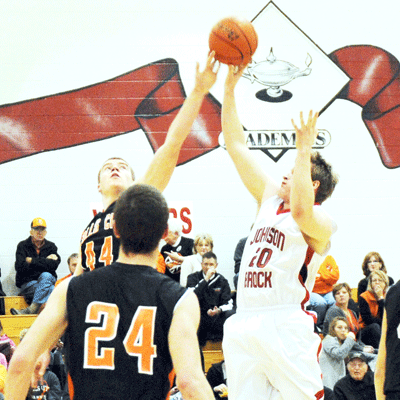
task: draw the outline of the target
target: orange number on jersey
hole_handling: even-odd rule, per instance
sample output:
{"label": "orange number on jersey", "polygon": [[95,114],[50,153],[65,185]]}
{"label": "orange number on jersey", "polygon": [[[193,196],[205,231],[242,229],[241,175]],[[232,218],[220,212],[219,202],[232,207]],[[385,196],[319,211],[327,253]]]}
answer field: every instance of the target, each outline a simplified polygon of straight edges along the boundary
{"label": "orange number on jersey", "polygon": [[86,244],[85,248],[86,262],[86,266],[92,271],[94,268],[95,262],[94,243],[95,242],[91,241]]}
{"label": "orange number on jersey", "polygon": [[[88,328],[85,332],[84,351],[84,368],[93,369],[115,369],[114,359],[115,349],[108,347],[102,347],[99,352],[99,341],[112,341],[116,336],[120,315],[117,305],[109,303],[93,302],[88,305],[85,322],[90,323],[100,323],[103,315],[103,322],[101,326]],[[156,345],[154,345],[154,338],[156,307],[149,307],[139,306],[135,313],[128,331],[124,339],[123,343],[126,350],[129,355],[138,357],[138,373],[153,375],[153,359],[157,356],[156,351]]]}
{"label": "orange number on jersey", "polygon": [[154,345],[154,331],[155,325],[156,307],[149,307],[139,306],[136,311],[127,334],[123,342],[126,350],[129,355],[138,357],[138,365],[139,373],[153,375],[153,359],[157,356],[156,349],[157,345]]}
{"label": "orange number on jersey", "polygon": [[113,251],[112,253],[113,247],[113,237],[111,236],[107,236],[104,241],[103,245],[101,249],[101,254],[99,260],[99,261],[103,262],[105,266],[109,265],[112,263],[113,259]]}
{"label": "orange number on jersey", "polygon": [[84,348],[84,368],[99,369],[114,369],[114,357],[115,349],[103,347],[99,350],[99,341],[111,341],[116,337],[119,318],[119,311],[117,305],[108,303],[97,302],[93,302],[88,305],[85,322],[90,323],[100,323],[102,315],[103,317],[103,322],[101,326],[88,328],[85,332]]}

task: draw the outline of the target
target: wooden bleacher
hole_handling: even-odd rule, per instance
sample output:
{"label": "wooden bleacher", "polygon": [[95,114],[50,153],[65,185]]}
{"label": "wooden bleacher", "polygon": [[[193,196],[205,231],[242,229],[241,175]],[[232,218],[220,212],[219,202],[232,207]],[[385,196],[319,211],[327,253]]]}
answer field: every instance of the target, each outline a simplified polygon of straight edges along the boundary
{"label": "wooden bleacher", "polygon": [[5,311],[5,315],[0,315],[0,320],[3,327],[3,332],[18,345],[20,341],[19,338],[20,333],[23,329],[28,328],[32,325],[37,316],[38,315],[12,315],[10,311],[11,308],[21,309],[28,306],[23,296],[8,296],[2,297],[0,296],[1,301],[4,301]]}
{"label": "wooden bleacher", "polygon": [[221,341],[217,342],[207,341],[205,346],[202,348],[203,352],[205,367],[205,372],[207,372],[209,368],[210,368],[212,364],[217,363],[223,360],[222,346],[222,342]]}

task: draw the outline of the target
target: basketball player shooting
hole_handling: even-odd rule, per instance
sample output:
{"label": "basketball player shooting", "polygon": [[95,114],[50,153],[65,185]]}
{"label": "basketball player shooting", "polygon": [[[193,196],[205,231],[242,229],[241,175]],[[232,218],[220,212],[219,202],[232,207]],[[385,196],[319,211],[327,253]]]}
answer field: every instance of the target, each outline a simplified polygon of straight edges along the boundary
{"label": "basketball player shooting", "polygon": [[113,233],[113,212],[116,201],[124,190],[135,183],[149,184],[162,191],[166,188],[177,163],[181,147],[191,130],[193,124],[199,113],[204,98],[216,81],[219,65],[214,57],[215,52],[211,52],[208,57],[205,68],[201,71],[197,62],[196,71],[195,87],[186,99],[179,112],[170,126],[164,143],[156,152],[144,176],[136,180],[132,169],[126,161],[120,158],[109,158],[102,166],[98,175],[98,189],[102,197],[103,206],[105,211],[97,214],[88,225],[81,237],[81,266],[76,269],[75,275],[79,275],[84,271],[88,271],[111,264],[118,256],[119,242]]}
{"label": "basketball player shooting", "polygon": [[296,144],[297,152],[293,169],[284,176],[280,186],[260,168],[247,146],[243,129],[239,119],[235,102],[234,89],[246,66],[236,67],[231,65],[226,79],[222,113],[222,127],[227,150],[235,165],[243,182],[258,204],[258,212],[254,225],[246,243],[241,263],[237,297],[237,314],[227,320],[224,327],[223,347],[227,368],[227,379],[229,383],[229,398],[233,400],[252,399],[279,399],[314,400],[323,398],[323,388],[317,356],[321,342],[319,336],[315,334],[313,318],[305,312],[305,304],[309,298],[318,268],[330,246],[330,239],[337,226],[320,205],[333,193],[337,180],[330,167],[320,155],[311,151],[317,135],[316,123],[319,114],[310,112],[306,121],[300,113],[300,125],[292,123],[296,132]]}

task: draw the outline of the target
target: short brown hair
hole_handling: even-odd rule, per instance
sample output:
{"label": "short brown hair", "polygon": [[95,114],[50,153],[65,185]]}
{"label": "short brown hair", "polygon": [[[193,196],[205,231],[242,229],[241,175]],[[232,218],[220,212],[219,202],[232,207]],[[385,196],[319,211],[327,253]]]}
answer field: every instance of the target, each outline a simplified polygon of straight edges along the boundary
{"label": "short brown hair", "polygon": [[338,177],[332,170],[331,165],[326,162],[323,158],[320,153],[316,151],[311,154],[311,175],[312,181],[319,181],[319,186],[317,190],[315,198],[315,202],[320,204],[324,202],[325,200],[331,196],[338,182]]}
{"label": "short brown hair", "polygon": [[333,286],[332,291],[334,298],[338,291],[339,291],[343,288],[345,288],[349,294],[350,298],[351,296],[351,290],[350,286],[346,283],[345,282],[343,283],[339,283]]}
{"label": "short brown hair", "polygon": [[387,273],[387,271],[383,260],[379,253],[377,252],[371,251],[373,252],[369,252],[364,258],[362,265],[362,270],[365,276],[368,277],[370,273],[368,266],[369,261],[373,256],[382,264],[380,270],[386,273]]}

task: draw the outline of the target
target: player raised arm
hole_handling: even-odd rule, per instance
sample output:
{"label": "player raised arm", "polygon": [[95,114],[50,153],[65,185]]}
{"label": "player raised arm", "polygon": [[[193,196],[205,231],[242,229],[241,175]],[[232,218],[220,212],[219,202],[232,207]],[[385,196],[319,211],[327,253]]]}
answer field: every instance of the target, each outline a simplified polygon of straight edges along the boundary
{"label": "player raised arm", "polygon": [[215,82],[217,77],[219,66],[214,58],[214,52],[211,52],[208,57],[205,69],[201,72],[198,62],[196,66],[196,75],[195,86],[191,93],[185,100],[179,112],[172,123],[168,131],[165,142],[157,151],[144,176],[137,182],[149,184],[163,191],[167,185],[172,175],[178,159],[181,147],[191,130],[192,125],[197,117],[204,99]]}
{"label": "player raised arm", "polygon": [[25,400],[28,392],[31,380],[31,376],[34,370],[38,357],[42,355],[45,351],[49,351],[65,331],[67,324],[66,295],[69,279],[58,285],[51,294],[45,308],[39,315],[15,351],[10,364],[5,385],[5,398],[8,400]]}
{"label": "player raised arm", "polygon": [[197,331],[200,319],[200,310],[198,301],[195,294],[192,292],[186,295],[182,302],[178,306],[174,313],[168,337],[170,353],[173,361],[173,365],[177,376],[177,385],[185,400],[214,400],[213,392],[202,371],[201,364]]}
{"label": "player raised arm", "polygon": [[290,197],[290,204],[291,214],[302,232],[305,239],[312,249],[321,255],[325,250],[332,234],[332,222],[322,209],[314,207],[315,199],[315,194],[320,184],[320,181],[312,181],[311,172],[311,159],[312,147],[315,141],[317,134],[316,124],[319,113],[314,114],[310,111],[307,122],[305,124],[302,112],[300,115],[300,128],[291,120],[296,132],[296,143],[297,153],[292,178]]}
{"label": "player raised arm", "polygon": [[226,147],[245,186],[256,200],[259,206],[266,199],[274,195],[278,192],[279,186],[267,175],[262,170],[260,166],[255,160],[247,146],[244,132],[238,116],[234,92],[236,85],[242,74],[246,66],[242,66],[238,67],[230,65],[225,84],[224,97],[222,109],[222,126]]}

